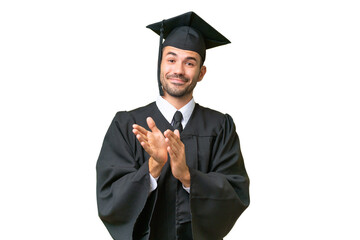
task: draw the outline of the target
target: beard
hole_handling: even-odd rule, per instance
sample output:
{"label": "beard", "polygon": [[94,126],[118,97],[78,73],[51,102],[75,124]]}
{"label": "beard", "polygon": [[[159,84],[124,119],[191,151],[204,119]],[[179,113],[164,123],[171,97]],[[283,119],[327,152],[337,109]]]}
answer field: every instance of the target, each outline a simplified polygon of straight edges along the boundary
{"label": "beard", "polygon": [[170,96],[179,98],[183,97],[192,93],[197,83],[198,77],[194,78],[192,83],[184,88],[181,88],[181,85],[174,84],[167,81],[167,79],[172,78],[178,78],[185,82],[186,83],[190,81],[190,79],[185,77],[184,75],[174,74],[169,75],[169,74],[164,76],[163,72],[162,74],[161,72],[160,78],[162,86],[164,91],[168,93]]}

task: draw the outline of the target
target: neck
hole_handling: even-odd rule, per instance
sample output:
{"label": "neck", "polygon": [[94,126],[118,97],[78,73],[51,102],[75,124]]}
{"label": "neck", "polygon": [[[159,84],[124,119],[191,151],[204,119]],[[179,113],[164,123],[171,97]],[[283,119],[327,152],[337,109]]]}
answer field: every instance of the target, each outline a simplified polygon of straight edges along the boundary
{"label": "neck", "polygon": [[193,98],[192,94],[186,95],[188,96],[178,97],[174,97],[170,95],[165,92],[163,98],[167,101],[177,109],[179,110],[180,109],[188,103]]}

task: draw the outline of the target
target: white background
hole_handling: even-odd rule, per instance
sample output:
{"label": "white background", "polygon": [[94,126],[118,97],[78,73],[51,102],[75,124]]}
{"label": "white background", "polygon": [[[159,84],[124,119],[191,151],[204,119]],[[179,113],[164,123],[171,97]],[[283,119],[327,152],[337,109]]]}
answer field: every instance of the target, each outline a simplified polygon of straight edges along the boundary
{"label": "white background", "polygon": [[251,179],[251,205],[239,219],[226,240],[293,239],[360,239],[359,177],[360,143],[359,84],[360,78],[360,8],[356,1],[344,0],[260,1],[94,1],[89,0],[31,1],[3,0],[0,4],[0,161],[0,216],[1,224],[0,239],[111,239],[97,215],[95,188],[95,166],[104,135],[116,111],[133,109],[153,101],[157,98],[156,72],[158,37],[146,25],[193,10],[230,39],[233,43],[207,52],[207,74],[195,91],[195,100],[201,104],[230,114],[235,120],[247,169]]}

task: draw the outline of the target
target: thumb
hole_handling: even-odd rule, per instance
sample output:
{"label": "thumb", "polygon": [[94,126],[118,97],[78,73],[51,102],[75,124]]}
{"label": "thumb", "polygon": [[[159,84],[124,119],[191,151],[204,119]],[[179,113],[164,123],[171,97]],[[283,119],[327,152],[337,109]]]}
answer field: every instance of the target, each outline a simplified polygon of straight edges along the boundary
{"label": "thumb", "polygon": [[146,120],[149,128],[150,128],[152,132],[156,131],[160,131],[159,130],[156,125],[154,121],[151,117],[148,117]]}
{"label": "thumb", "polygon": [[180,138],[180,133],[178,129],[177,128],[174,132],[175,135]]}

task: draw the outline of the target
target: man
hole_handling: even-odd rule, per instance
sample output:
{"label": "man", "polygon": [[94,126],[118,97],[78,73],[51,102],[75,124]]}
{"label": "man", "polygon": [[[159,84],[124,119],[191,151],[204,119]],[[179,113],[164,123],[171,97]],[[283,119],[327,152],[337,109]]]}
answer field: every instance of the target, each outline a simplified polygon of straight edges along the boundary
{"label": "man", "polygon": [[179,16],[147,26],[160,35],[159,64],[158,76],[160,95],[156,102],[129,112],[118,112],[114,118],[105,137],[97,165],[97,195],[99,215],[103,222],[114,239],[154,239],[158,240],[187,239],[213,240],[222,239],[230,231],[237,219],[249,204],[249,181],[245,168],[234,123],[231,117],[196,104],[193,99],[193,90],[198,82],[202,80],[206,72],[204,64],[206,49],[229,43],[228,40],[193,12],[189,12]]}

